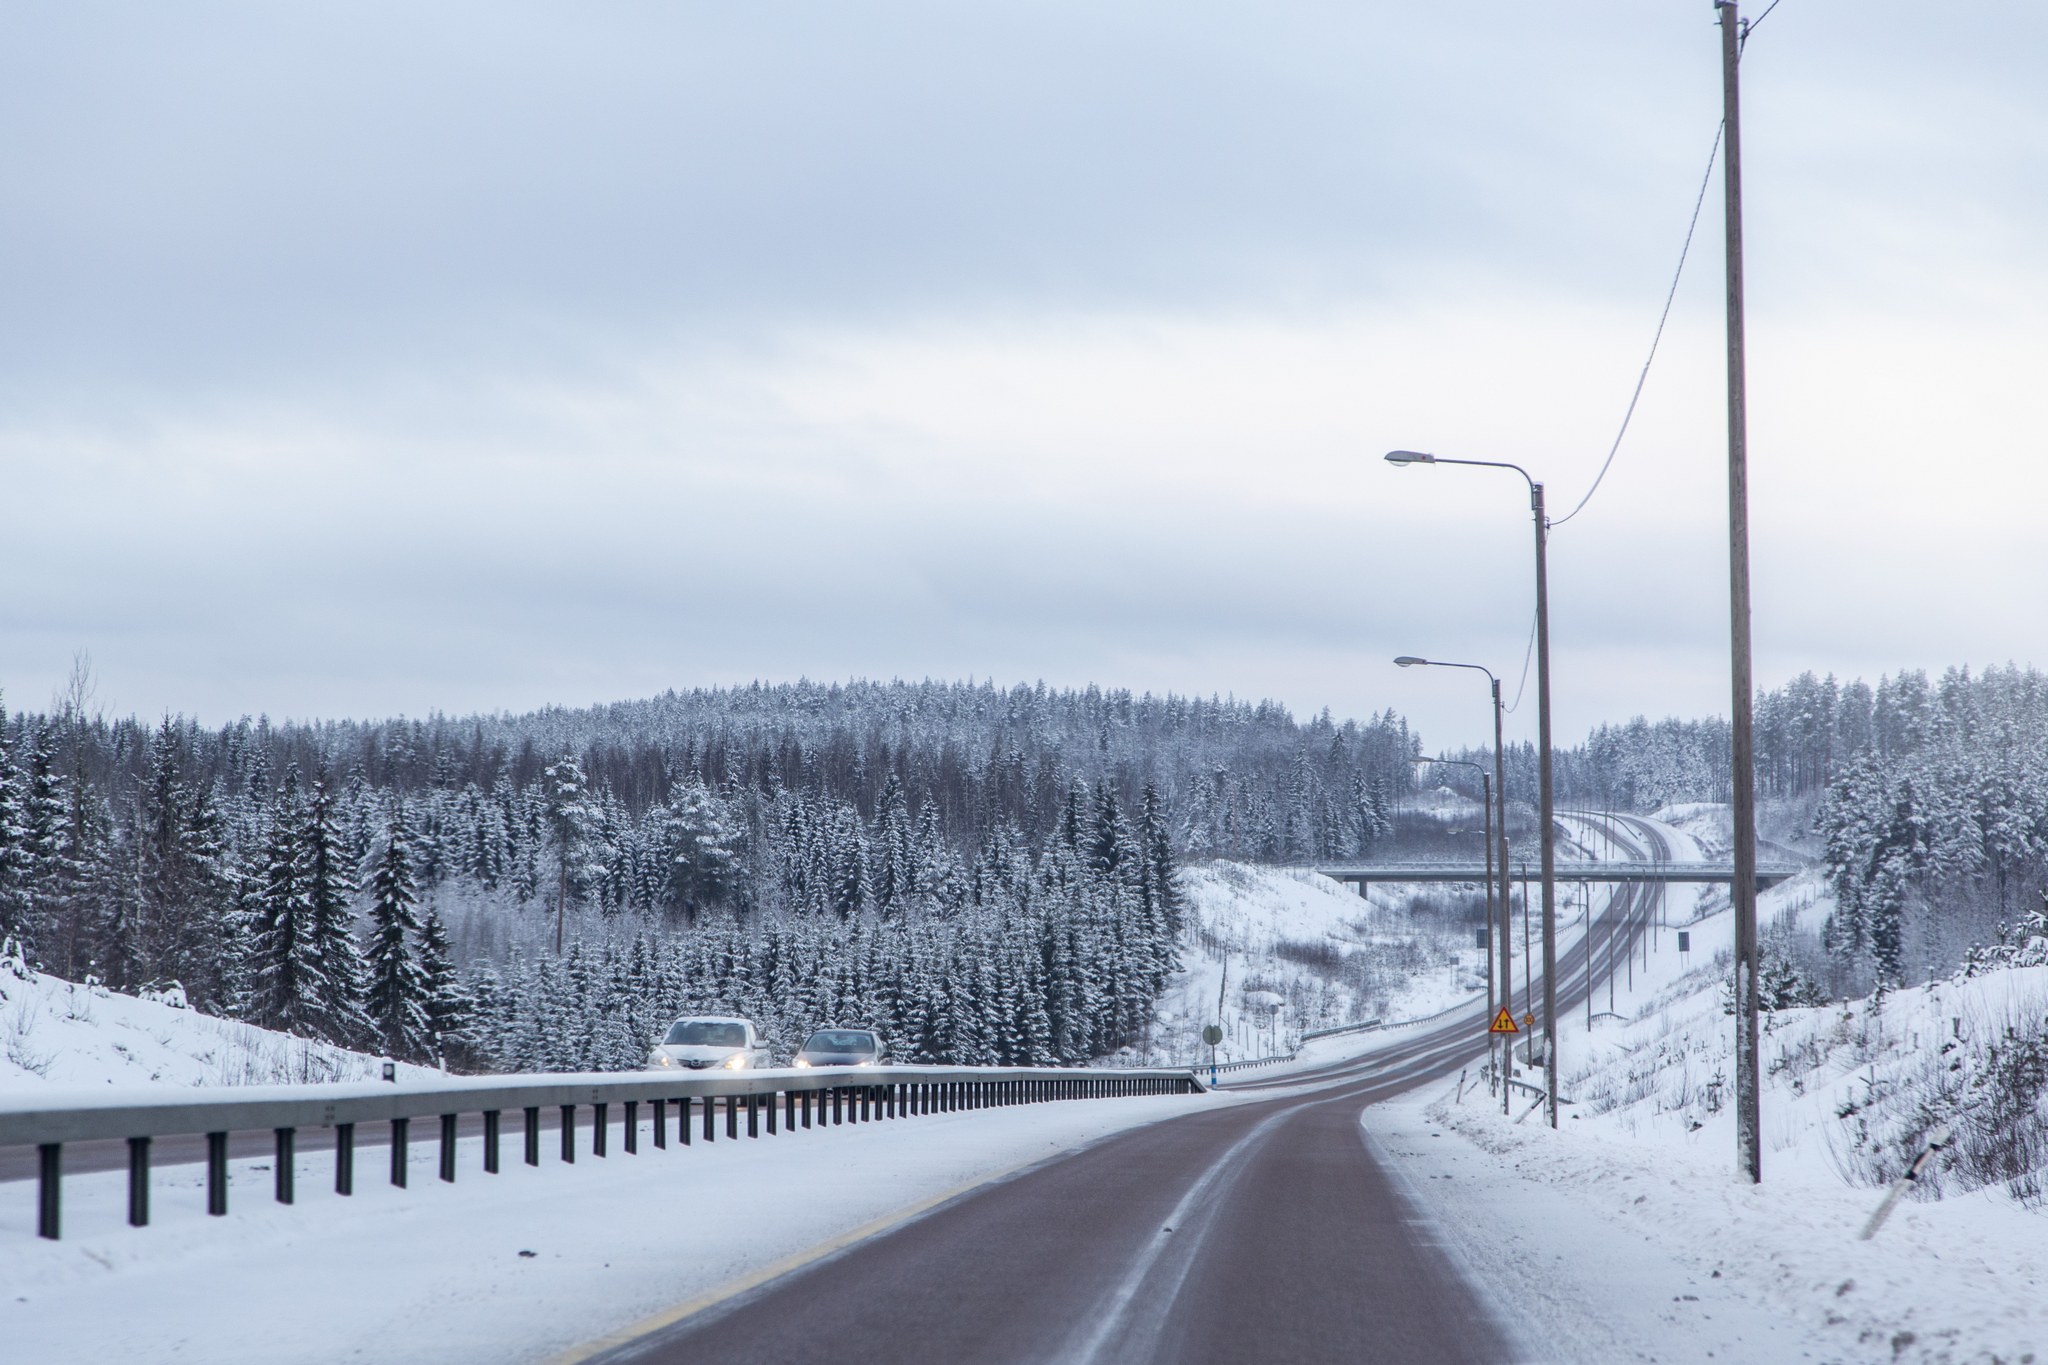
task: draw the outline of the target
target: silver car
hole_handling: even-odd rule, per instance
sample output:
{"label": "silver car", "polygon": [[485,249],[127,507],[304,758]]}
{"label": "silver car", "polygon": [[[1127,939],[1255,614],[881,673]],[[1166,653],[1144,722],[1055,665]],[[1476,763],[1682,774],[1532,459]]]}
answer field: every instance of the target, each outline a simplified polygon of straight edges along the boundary
{"label": "silver car", "polygon": [[675,1020],[664,1037],[650,1052],[648,1064],[651,1068],[677,1067],[691,1069],[755,1069],[772,1065],[771,1054],[752,1022],[744,1018],[727,1016],[689,1016]]}
{"label": "silver car", "polygon": [[814,1031],[795,1057],[794,1065],[798,1067],[827,1066],[872,1066],[881,1064],[886,1058],[879,1036],[869,1029],[822,1028]]}

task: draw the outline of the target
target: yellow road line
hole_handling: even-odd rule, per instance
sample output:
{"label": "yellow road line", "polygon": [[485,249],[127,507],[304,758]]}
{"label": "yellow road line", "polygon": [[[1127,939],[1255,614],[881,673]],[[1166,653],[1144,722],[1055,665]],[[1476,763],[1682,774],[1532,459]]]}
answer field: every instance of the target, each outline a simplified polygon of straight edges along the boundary
{"label": "yellow road line", "polygon": [[579,1365],[602,1354],[669,1327],[767,1283],[887,1231],[978,1188],[1003,1180],[1048,1160],[1041,1155],[965,1183],[885,1215],[852,1230],[738,1278],[676,1306],[653,1315],[598,1340],[576,1347],[551,1359],[548,1365]]}

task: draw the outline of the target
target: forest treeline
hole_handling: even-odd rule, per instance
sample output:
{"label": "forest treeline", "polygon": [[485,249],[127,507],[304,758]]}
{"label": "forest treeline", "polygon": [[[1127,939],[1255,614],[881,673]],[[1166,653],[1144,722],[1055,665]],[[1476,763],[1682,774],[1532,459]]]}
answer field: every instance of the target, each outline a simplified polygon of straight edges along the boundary
{"label": "forest treeline", "polygon": [[[1296,861],[1369,852],[1417,745],[1400,718],[1298,721],[1276,704],[978,684],[803,684],[694,691],[592,709],[381,722],[141,721],[93,714],[79,690],[47,712],[0,715],[0,932],[47,970],[128,990],[180,989],[198,1007],[396,1055],[491,1065],[618,1065],[645,1042],[643,1009],[744,1008],[788,1030],[827,1015],[883,1023],[916,1055],[940,1059],[1075,1060],[1133,1044],[1172,966],[1181,913],[1171,865],[1181,855]],[[604,946],[567,942],[455,964],[437,905],[493,916],[608,922]],[[541,1036],[582,1039],[573,1049],[536,1052]]]}
{"label": "forest treeline", "polygon": [[[1819,843],[1836,908],[1810,961],[1776,963],[1791,998],[1863,993],[1879,982],[1899,984],[2019,950],[2038,930],[2048,876],[2048,678],[2033,668],[1950,669],[1935,679],[1918,670],[1882,677],[1876,685],[1803,674],[1782,688],[1758,693],[1755,714],[1758,796],[1784,803],[1799,826],[1792,831]],[[1644,813],[1672,803],[1728,800],[1730,744],[1723,719],[1647,721],[1639,717],[1626,725],[1600,727],[1585,744],[1555,756],[1560,801]],[[1535,791],[1535,750],[1520,745],[1510,758],[1510,793]],[[1433,771],[1455,785],[1463,772],[1446,767]]]}

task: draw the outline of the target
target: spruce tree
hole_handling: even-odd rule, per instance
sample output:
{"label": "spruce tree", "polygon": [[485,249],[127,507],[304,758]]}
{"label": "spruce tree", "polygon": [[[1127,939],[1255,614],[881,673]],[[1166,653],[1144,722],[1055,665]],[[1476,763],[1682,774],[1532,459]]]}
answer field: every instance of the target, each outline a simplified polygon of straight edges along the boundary
{"label": "spruce tree", "polygon": [[363,1008],[368,976],[353,929],[353,900],[357,883],[338,824],[337,803],[324,781],[315,781],[301,841],[305,852],[307,894],[314,951],[318,958],[326,990],[319,1003],[318,1029],[324,1038],[345,1046],[365,1046],[376,1032]]}
{"label": "spruce tree", "polygon": [[13,941],[26,947],[29,863],[27,808],[27,775],[14,761],[13,748],[7,742],[6,710],[0,706],[0,942]]}
{"label": "spruce tree", "polygon": [[383,847],[369,861],[362,888],[370,900],[370,939],[367,957],[368,985],[365,1008],[379,1046],[389,1056],[420,1062],[434,1061],[438,1050],[431,1010],[433,991],[420,951],[422,932],[406,816],[402,805],[392,813]]}
{"label": "spruce tree", "polygon": [[270,1028],[306,1035],[315,1034],[323,1020],[323,997],[329,992],[315,931],[307,841],[309,818],[300,790],[296,765],[291,765],[270,807],[259,884],[254,894],[255,925],[249,1013],[255,1022]]}

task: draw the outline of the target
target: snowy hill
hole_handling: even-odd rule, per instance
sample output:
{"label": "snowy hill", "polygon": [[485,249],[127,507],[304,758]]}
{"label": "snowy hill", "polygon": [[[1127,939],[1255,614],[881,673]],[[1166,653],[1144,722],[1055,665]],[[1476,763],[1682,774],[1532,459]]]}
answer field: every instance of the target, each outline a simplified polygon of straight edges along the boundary
{"label": "snowy hill", "polygon": [[[369,1080],[380,1077],[382,1058],[198,1013],[176,996],[144,999],[32,971],[17,957],[0,959],[0,1090],[19,1092],[43,1086],[150,1085],[215,1086]],[[441,1072],[400,1063],[399,1078],[411,1082],[431,1081]]]}
{"label": "snowy hill", "polygon": [[1216,1055],[1224,1061],[1288,1052],[1303,1032],[1373,1019],[1389,1022],[1426,1016],[1484,992],[1484,958],[1462,916],[1464,898],[1455,892],[1374,886],[1370,900],[1325,877],[1302,870],[1254,866],[1218,860],[1190,867],[1183,872],[1190,910],[1179,973],[1159,1003],[1153,1050],[1161,1061],[1207,1060],[1208,1050],[1197,1042],[1203,1025],[1220,1020],[1227,1036]]}

